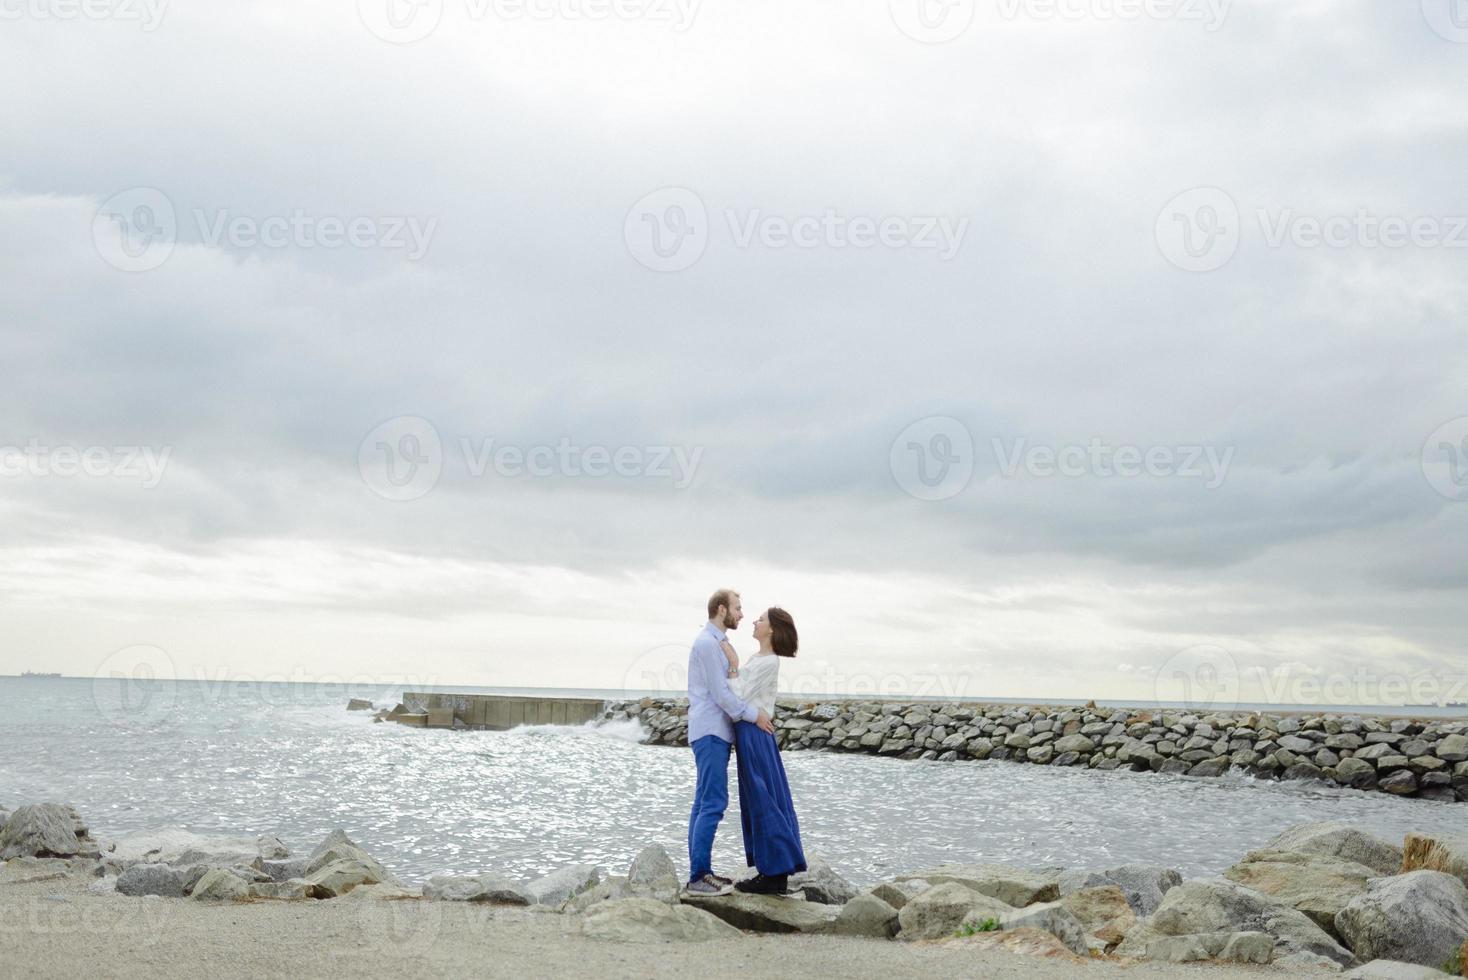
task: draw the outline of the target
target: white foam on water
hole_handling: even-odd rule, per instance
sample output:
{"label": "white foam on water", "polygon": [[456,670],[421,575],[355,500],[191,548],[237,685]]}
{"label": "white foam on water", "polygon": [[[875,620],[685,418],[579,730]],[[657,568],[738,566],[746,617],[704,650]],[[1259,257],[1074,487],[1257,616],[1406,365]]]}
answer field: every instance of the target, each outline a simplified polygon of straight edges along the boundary
{"label": "white foam on water", "polygon": [[503,734],[516,735],[547,735],[581,737],[598,737],[633,743],[641,743],[648,733],[639,721],[632,719],[618,719],[609,721],[593,720],[578,726],[542,724],[521,726],[511,729]]}

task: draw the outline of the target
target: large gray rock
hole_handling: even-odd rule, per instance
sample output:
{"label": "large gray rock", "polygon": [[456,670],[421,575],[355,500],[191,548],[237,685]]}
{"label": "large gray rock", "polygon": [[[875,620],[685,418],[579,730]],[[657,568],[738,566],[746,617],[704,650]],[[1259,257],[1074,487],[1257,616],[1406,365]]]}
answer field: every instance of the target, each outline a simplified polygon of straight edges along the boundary
{"label": "large gray rock", "polygon": [[1349,902],[1366,891],[1368,881],[1379,875],[1372,868],[1336,857],[1292,851],[1265,851],[1252,851],[1240,862],[1225,870],[1224,876],[1232,881],[1280,899],[1308,916],[1318,925],[1336,938],[1335,917]]}
{"label": "large gray rock", "polygon": [[1439,967],[1458,952],[1468,934],[1468,888],[1454,876],[1434,870],[1417,870],[1398,875],[1372,879],[1366,892],[1352,901],[1337,916],[1335,925],[1352,950],[1363,960],[1386,959]]}
{"label": "large gray rock", "polygon": [[1275,938],[1275,958],[1299,952],[1322,956],[1342,965],[1353,963],[1352,954],[1300,911],[1273,897],[1222,878],[1204,878],[1187,881],[1169,890],[1159,908],[1145,923],[1153,934],[1177,936],[1203,933],[1266,932]]}
{"label": "large gray rock", "polygon": [[836,905],[845,904],[857,895],[858,890],[832,869],[829,863],[819,855],[807,854],[807,871],[790,876],[788,886],[789,891],[803,890],[806,900],[823,904]]}
{"label": "large gray rock", "polygon": [[1402,849],[1340,821],[1323,821],[1298,825],[1283,832],[1270,841],[1262,850],[1275,851],[1290,851],[1336,857],[1368,867],[1384,875],[1393,874],[1400,870],[1402,861]]}
{"label": "large gray rock", "polygon": [[682,902],[707,911],[739,929],[771,933],[819,933],[827,930],[839,913],[839,908],[782,896],[743,894],[737,892],[728,896],[708,897],[682,896]]}
{"label": "large gray rock", "polygon": [[384,867],[347,836],[344,831],[338,829],[332,831],[312,850],[304,877],[313,897],[322,898],[340,897],[363,885],[388,884],[396,886],[400,884]]}
{"label": "large gray rock", "polygon": [[304,877],[310,864],[310,858],[306,857],[301,858],[269,859],[260,861],[260,869],[274,881],[281,882]]}
{"label": "large gray rock", "polygon": [[633,887],[651,887],[653,883],[670,876],[677,880],[678,872],[671,858],[662,846],[654,844],[643,848],[632,861],[627,876],[628,884]]}
{"label": "large gray rock", "polygon": [[186,870],[160,863],[135,864],[122,872],[116,879],[116,891],[125,895],[134,896],[155,895],[165,897],[185,897],[188,874]]}
{"label": "large gray rock", "polygon": [[277,839],[270,837],[253,838],[216,834],[199,834],[180,827],[164,827],[133,832],[118,838],[104,860],[109,869],[120,872],[138,863],[166,863],[181,867],[203,864],[213,867],[225,867],[254,864],[266,860],[266,852],[274,859],[274,855],[284,849]]}
{"label": "large gray rock", "polygon": [[870,892],[857,895],[843,905],[840,912],[827,931],[833,934],[888,939],[895,937],[900,929],[899,911],[887,902]]}
{"label": "large gray rock", "polygon": [[883,882],[869,889],[870,893],[900,911],[908,902],[931,887],[926,881],[919,880]]}
{"label": "large gray rock", "polygon": [[1032,871],[996,864],[950,864],[899,876],[898,881],[921,879],[935,885],[950,882],[961,884],[980,894],[994,898],[1012,907],[1020,907],[1037,902],[1049,902],[1060,898],[1058,874]]}
{"label": "large gray rock", "polygon": [[1029,928],[1045,931],[1055,936],[1065,946],[1077,955],[1084,956],[1088,953],[1084,926],[1062,901],[1037,903],[1001,914],[998,919],[1001,930]]}
{"label": "large gray rock", "polygon": [[1077,871],[1063,872],[1059,877],[1059,891],[1062,896],[1085,889],[1113,885],[1121,889],[1132,909],[1140,916],[1151,915],[1161,903],[1166,892],[1182,882],[1182,875],[1175,870],[1154,865],[1132,864],[1096,871]]}
{"label": "large gray rock", "polygon": [[274,900],[302,900],[308,898],[310,894],[308,883],[302,877],[288,880],[250,883],[247,887],[247,897]]}
{"label": "large gray rock", "polygon": [[528,884],[525,889],[534,899],[537,905],[558,906],[597,885],[601,877],[599,869],[590,865],[574,865],[559,869]]}
{"label": "large gray rock", "polygon": [[1147,944],[1147,959],[1171,962],[1217,961],[1265,964],[1272,962],[1275,939],[1267,933],[1257,932],[1224,933],[1220,932],[1154,938]]}
{"label": "large gray rock", "polygon": [[9,815],[0,831],[0,861],[22,856],[39,857],[68,857],[83,856],[95,858],[99,856],[99,847],[91,838],[84,822],[72,806],[53,803],[21,805]]}
{"label": "large gray rock", "polygon": [[583,935],[602,940],[643,944],[673,942],[700,942],[741,937],[740,931],[714,915],[689,905],[670,905],[650,899],[631,897],[597,903],[585,912],[581,925]]}
{"label": "large gray rock", "polygon": [[900,938],[907,940],[937,939],[952,936],[965,921],[1000,920],[1003,915],[1014,911],[1014,907],[990,896],[982,894],[965,885],[955,881],[945,881],[933,886],[907,902],[899,911]]}
{"label": "large gray rock", "polygon": [[249,897],[249,883],[228,870],[221,868],[213,868],[203,875],[194,887],[190,896],[193,900],[204,901],[229,901]]}

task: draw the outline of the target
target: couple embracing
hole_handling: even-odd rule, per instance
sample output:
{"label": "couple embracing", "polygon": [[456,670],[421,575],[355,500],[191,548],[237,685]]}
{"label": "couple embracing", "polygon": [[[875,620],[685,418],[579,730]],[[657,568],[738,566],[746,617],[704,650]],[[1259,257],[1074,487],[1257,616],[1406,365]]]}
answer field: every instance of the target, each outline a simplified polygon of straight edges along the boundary
{"label": "couple embracing", "polygon": [[[739,593],[723,588],[710,597],[707,608],[709,621],[694,641],[688,662],[688,739],[696,760],[697,780],[689,827],[690,878],[685,893],[695,896],[723,896],[735,890],[756,894],[786,894],[788,875],[807,870],[798,824],[772,723],[778,678],[779,658],[795,656],[799,639],[791,615],[776,606],[766,610],[755,622],[752,633],[760,648],[743,666],[726,635],[737,627],[743,616]],[[741,819],[746,860],[759,873],[740,882],[713,873],[711,856],[714,837],[728,805],[728,764],[731,748],[736,752]]]}

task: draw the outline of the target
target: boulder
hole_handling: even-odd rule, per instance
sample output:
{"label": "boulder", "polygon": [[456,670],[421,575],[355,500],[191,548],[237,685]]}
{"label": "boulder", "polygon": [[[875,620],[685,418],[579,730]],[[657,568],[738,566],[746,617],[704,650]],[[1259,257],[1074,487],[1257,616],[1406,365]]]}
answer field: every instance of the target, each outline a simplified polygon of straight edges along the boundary
{"label": "boulder", "polygon": [[1468,835],[1428,835],[1409,833],[1405,838],[1401,868],[1403,872],[1422,869],[1441,871],[1453,875],[1468,885]]}
{"label": "boulder", "polygon": [[1225,878],[1277,898],[1304,913],[1323,929],[1337,938],[1334,921],[1336,914],[1352,900],[1366,891],[1368,881],[1379,874],[1371,868],[1339,858],[1317,854],[1266,850],[1251,852],[1240,862],[1224,871]]}
{"label": "boulder", "polygon": [[117,876],[116,892],[131,896],[152,895],[181,898],[186,894],[188,871],[161,863],[134,864]]}
{"label": "boulder", "polygon": [[790,891],[802,890],[806,900],[831,905],[845,904],[857,895],[857,889],[833,870],[827,861],[819,855],[807,854],[807,871],[789,876],[788,887]]}
{"label": "boulder", "polygon": [[945,881],[928,889],[906,903],[899,911],[900,938],[907,940],[937,939],[953,935],[965,921],[976,922],[991,918],[997,921],[1006,913],[1013,911],[1014,907],[990,896],[982,894],[956,881]]}
{"label": "boulder", "polygon": [[930,887],[927,882],[920,880],[898,882],[882,882],[870,889],[870,893],[900,911],[910,900],[925,891]]}
{"label": "boulder", "polygon": [[335,829],[311,852],[304,876],[313,897],[322,898],[339,897],[361,885],[374,884],[400,884],[397,880],[378,862],[347,836],[343,830]]}
{"label": "boulder", "polygon": [[1401,769],[1382,778],[1378,782],[1378,789],[1381,791],[1403,796],[1409,795],[1417,791],[1419,786],[1416,776],[1409,769]]}
{"label": "boulder", "polygon": [[261,860],[260,869],[274,881],[281,882],[296,878],[303,878],[306,874],[311,861],[307,857],[295,858]]}
{"label": "boulder", "polygon": [[[1002,950],[1007,953],[1056,960],[1075,966],[1085,964],[1087,960],[1075,954],[1051,933],[1032,928],[1018,928],[1009,930],[981,932],[948,940],[947,945],[954,945],[981,950]],[[1022,975],[1005,972],[1005,976]]]}
{"label": "boulder", "polygon": [[1451,734],[1442,738],[1438,743],[1435,749],[1435,753],[1438,758],[1450,762],[1460,762],[1468,760],[1468,736],[1461,734]]}
{"label": "boulder", "polygon": [[[1037,903],[1003,913],[998,917],[1001,930],[1032,928],[1051,933],[1070,950],[1080,956],[1088,955],[1088,946],[1084,937],[1086,930],[1078,918],[1060,901]],[[973,922],[975,913],[971,913],[965,922]]]}
{"label": "boulder", "polygon": [[351,711],[364,710],[371,710],[375,707],[370,700],[355,698],[351,698],[347,706],[347,710]]}
{"label": "boulder", "polygon": [[1058,875],[1046,872],[1035,872],[997,864],[950,864],[899,876],[898,881],[921,879],[935,885],[950,882],[958,883],[982,895],[994,898],[1011,907],[1020,907],[1037,902],[1049,902],[1060,898]]}
{"label": "boulder", "polygon": [[1137,914],[1143,916],[1152,914],[1161,903],[1166,892],[1182,882],[1182,876],[1175,870],[1153,865],[1132,864],[1096,871],[1081,871],[1063,872],[1059,877],[1059,891],[1062,896],[1085,889],[1113,885],[1121,889],[1128,903]]}
{"label": "boulder", "polygon": [[88,894],[99,896],[117,894],[116,885],[119,876],[108,875],[89,884],[86,890]]}
{"label": "boulder", "polygon": [[[1169,890],[1158,909],[1146,922],[1153,935],[1176,936],[1206,933],[1265,932],[1274,937],[1275,958],[1298,952],[1306,952],[1325,957],[1342,965],[1351,965],[1353,956],[1303,913],[1276,898],[1220,877],[1189,880]],[[1129,935],[1124,947],[1133,939]]]}
{"label": "boulder", "polygon": [[574,865],[559,869],[524,886],[537,905],[558,906],[595,886],[601,879],[599,868],[589,865]]}
{"label": "boulder", "polygon": [[52,803],[22,805],[9,814],[0,830],[0,861],[23,856],[40,857],[65,857],[83,856],[95,858],[100,856],[99,846],[90,836],[84,822],[72,806]]}
{"label": "boulder", "polygon": [[1372,879],[1366,892],[1352,901],[1336,917],[1336,928],[1362,960],[1389,959],[1439,968],[1456,955],[1468,934],[1468,888],[1453,875],[1433,870],[1416,870],[1397,875]]}
{"label": "boulder", "polygon": [[627,876],[628,885],[635,887],[650,887],[654,882],[667,877],[678,878],[678,871],[671,858],[662,846],[654,844],[643,848],[632,861]]}
{"label": "boulder", "polygon": [[202,864],[214,867],[225,867],[254,864],[263,861],[262,846],[273,856],[283,847],[276,838],[263,836],[255,838],[216,834],[199,834],[177,826],[132,832],[117,839],[103,861],[110,871],[120,872],[137,863],[168,863],[180,868]]}
{"label": "boulder", "polygon": [[1151,940],[1147,947],[1147,959],[1171,962],[1190,962],[1211,960],[1260,964],[1270,964],[1274,951],[1274,938],[1267,933],[1257,932],[1210,933],[1160,937]]}
{"label": "boulder", "polygon": [[831,934],[887,939],[895,938],[900,928],[899,910],[869,891],[855,896],[843,905],[839,913],[827,930]]}
{"label": "boulder", "polygon": [[309,885],[303,878],[295,878],[290,880],[249,883],[246,893],[247,897],[272,900],[303,900],[309,897]]}
{"label": "boulder", "polygon": [[1273,851],[1287,851],[1336,857],[1368,867],[1384,875],[1396,873],[1401,868],[1402,856],[1401,849],[1368,833],[1356,829],[1341,821],[1322,821],[1297,825],[1288,829],[1271,840],[1262,850]]}
{"label": "boulder", "polygon": [[840,912],[837,907],[781,896],[744,894],[737,892],[726,896],[710,897],[683,895],[681,902],[706,911],[739,929],[768,933],[817,933],[826,931]]}
{"label": "boulder", "polygon": [[1137,923],[1137,916],[1121,889],[1113,884],[1072,891],[1062,897],[1061,902],[1082,925],[1086,932],[1088,948],[1105,953],[1116,947]]}
{"label": "boulder", "polygon": [[588,909],[580,924],[584,936],[609,941],[646,944],[670,942],[700,942],[741,937],[740,931],[709,912],[687,905],[671,905],[645,898],[630,897],[600,902]]}
{"label": "boulder", "polygon": [[249,883],[225,868],[215,868],[207,871],[196,884],[191,893],[191,899],[201,901],[230,901],[248,897]]}

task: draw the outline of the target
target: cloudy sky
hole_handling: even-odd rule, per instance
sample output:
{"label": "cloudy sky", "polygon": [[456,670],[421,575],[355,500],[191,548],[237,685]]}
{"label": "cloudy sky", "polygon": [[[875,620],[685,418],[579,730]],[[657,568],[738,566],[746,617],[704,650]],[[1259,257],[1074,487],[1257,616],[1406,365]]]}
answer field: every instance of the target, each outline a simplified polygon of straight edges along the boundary
{"label": "cloudy sky", "polygon": [[0,326],[6,361],[0,403],[0,666],[89,676],[137,666],[206,679],[404,678],[412,683],[627,688],[676,686],[708,592],[730,584],[753,610],[782,603],[802,629],[802,653],[781,678],[793,690],[1152,700],[1216,688],[1242,700],[1467,701],[1468,501],[1468,5],[1456,0],[950,0],[781,3],[774,0],[332,0],[173,0],[0,0]]}

